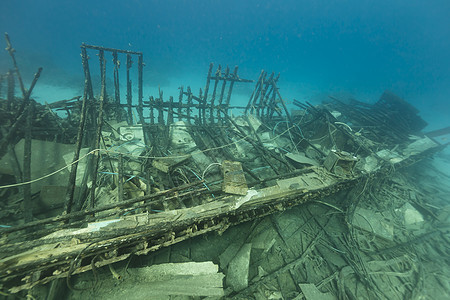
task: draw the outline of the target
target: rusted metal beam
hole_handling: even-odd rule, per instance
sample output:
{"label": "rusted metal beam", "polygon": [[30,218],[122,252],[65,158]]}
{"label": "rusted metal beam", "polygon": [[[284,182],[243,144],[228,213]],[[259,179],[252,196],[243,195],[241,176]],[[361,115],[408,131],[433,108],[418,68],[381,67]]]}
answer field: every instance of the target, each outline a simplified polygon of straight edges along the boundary
{"label": "rusted metal beam", "polygon": [[192,98],[193,97],[190,86],[188,86],[187,89],[188,96],[187,107],[186,116],[187,114],[187,120],[190,125],[191,123],[191,116]]}
{"label": "rusted metal beam", "polygon": [[200,99],[198,109],[197,107],[198,113],[198,122],[200,125],[206,123],[206,119],[205,121],[203,114],[202,116],[202,111],[204,107],[202,91],[201,87],[199,90],[199,96],[198,98]]}
{"label": "rusted metal beam", "polygon": [[[222,85],[218,103],[219,106],[222,107],[222,104],[225,90],[227,82],[228,79],[224,79]],[[228,66],[227,65],[224,77],[227,78],[229,77],[229,74],[230,70]],[[221,112],[219,111],[217,111],[217,117],[219,122],[221,122]]]}
{"label": "rusted metal beam", "polygon": [[[223,80],[222,86],[219,98],[219,102],[218,100],[220,106],[222,105],[224,93],[225,92],[226,84],[228,80],[229,79],[224,79],[226,80]],[[228,78],[230,70],[228,66],[227,65],[225,72],[225,78]]]}
{"label": "rusted metal beam", "polygon": [[250,111],[251,113],[254,109],[254,98],[257,97],[256,95],[260,88],[261,82],[265,72],[266,71],[262,70],[259,77],[254,89],[250,97],[244,113],[246,114]]}
{"label": "rusted metal beam", "polygon": [[130,77],[130,70],[132,66],[132,61],[131,54],[127,54],[126,72],[127,90],[126,99],[127,97],[127,106],[128,120],[127,120],[129,125],[133,125],[132,104],[132,85]]}
{"label": "rusted metal beam", "polygon": [[[236,80],[231,80],[228,92],[227,98],[225,104],[228,107],[230,103],[231,96],[235,81]],[[238,66],[235,66],[234,71],[232,75],[233,79],[238,78],[237,71],[238,73]],[[226,111],[227,113],[227,110]]]}
{"label": "rusted metal beam", "polygon": [[263,113],[265,106],[265,99],[267,91],[273,79],[274,73],[272,72],[268,79],[269,80],[266,80],[262,87],[259,97],[259,103],[255,106],[257,107],[256,112],[257,112],[257,116],[260,117],[264,114]]}
{"label": "rusted metal beam", "polygon": [[140,54],[138,57],[138,102],[141,107],[143,103],[143,68],[144,64],[143,59],[143,54]]}
{"label": "rusted metal beam", "polygon": [[153,96],[151,96],[150,95],[149,102],[150,124],[155,124],[154,110],[155,106],[155,100]]}
{"label": "rusted metal beam", "polygon": [[238,77],[236,78],[227,77],[219,76],[213,76],[209,78],[212,80],[216,80],[221,81],[219,80],[224,80],[232,82],[246,82],[250,83],[254,82],[254,80],[244,79]]}
{"label": "rusted metal beam", "polygon": [[[32,129],[34,114],[34,103],[35,102],[31,101],[27,108],[27,114],[25,134],[24,150],[23,165],[23,182],[27,182],[31,181],[31,162],[32,140]],[[23,191],[24,201],[23,205],[24,219],[25,223],[32,221],[33,217],[32,209],[31,196],[32,193],[31,188],[31,183],[23,185]]]}
{"label": "rusted metal beam", "polygon": [[168,115],[167,125],[170,126],[173,122],[174,121],[173,118],[173,96],[170,96],[169,98]]}
{"label": "rusted metal beam", "polygon": [[206,104],[207,100],[209,89],[211,77],[213,67],[213,63],[210,63],[209,69],[207,77],[207,83],[206,81],[205,91],[204,95],[203,100]]}
{"label": "rusted metal beam", "polygon": [[138,105],[137,110],[140,124],[143,126],[143,132],[144,144],[147,145],[149,144],[150,134],[147,129],[148,129],[145,125],[144,111],[143,98],[143,66],[144,68],[143,56],[141,53],[138,57]]}
{"label": "rusted metal beam", "polygon": [[284,100],[283,99],[275,82],[273,80],[272,82],[274,89],[274,93],[275,91],[278,96],[281,103],[286,115],[286,117],[289,122],[289,124],[292,124],[292,119],[286,105]]}
{"label": "rusted metal beam", "polygon": [[5,32],[5,37],[7,46],[5,49],[10,55],[12,59],[16,74],[18,78],[19,82],[23,97],[25,98],[25,96],[27,92],[24,86],[24,85],[17,63],[15,56],[15,50],[12,46],[8,33]]}
{"label": "rusted metal beam", "polygon": [[[103,114],[103,109],[105,100],[107,96],[106,93],[106,61],[104,57],[104,51],[100,49],[99,54],[100,67],[101,75],[101,92],[98,109],[98,115],[96,132],[94,144],[93,148],[98,149],[100,144],[100,140],[102,136]],[[91,194],[90,207],[93,208],[95,204],[95,196],[97,184],[97,177],[98,171],[99,157],[100,153],[96,153],[93,157],[92,161],[93,165],[92,174],[92,181]]]}
{"label": "rusted metal beam", "polygon": [[83,43],[82,42],[82,47],[85,48],[97,50],[102,50],[111,52],[115,52],[120,53],[138,55],[142,55],[142,52],[141,52],[126,50],[111,48],[100,46],[90,45]]}
{"label": "rusted metal beam", "polygon": [[115,115],[116,118],[120,123],[121,119],[122,121],[121,116],[120,95],[120,90],[119,71],[120,63],[118,59],[118,53],[119,52],[115,51],[112,53],[113,57],[114,70],[113,73],[114,82],[115,100]]}
{"label": "rusted metal beam", "polygon": [[217,70],[216,71],[214,79],[215,80],[214,85],[213,92],[210,104],[210,123],[213,124],[214,122],[214,105],[217,89],[218,84],[221,78],[221,65],[219,65]]}
{"label": "rusted metal beam", "polygon": [[11,139],[15,137],[15,135],[21,124],[27,115],[26,110],[26,106],[30,103],[29,99],[32,92],[39,78],[43,68],[39,68],[35,74],[32,82],[29,89],[27,91],[20,107],[18,110],[17,117],[14,123],[10,128],[10,129],[0,142],[0,158],[6,154],[8,145],[11,141]]}
{"label": "rusted metal beam", "polygon": [[91,87],[90,82],[90,75],[88,63],[87,59],[87,54],[86,49],[82,47],[82,63],[84,71],[85,77],[85,82],[84,91],[81,110],[80,115],[80,121],[78,130],[75,149],[74,156],[69,177],[68,188],[66,193],[66,197],[64,207],[64,214],[70,214],[72,210],[75,190],[75,185],[79,158],[82,145],[82,142],[84,135],[87,113],[87,106],[88,97],[90,97],[89,88]]}
{"label": "rusted metal beam", "polygon": [[123,180],[124,172],[123,159],[123,155],[121,154],[119,154],[118,159],[118,179],[117,183],[118,197],[118,202],[121,203],[123,202],[123,194],[124,196],[123,187]]}
{"label": "rusted metal beam", "polygon": [[158,111],[158,124],[163,125],[164,125],[164,120],[163,103],[164,103],[163,98],[163,92],[159,87],[159,98],[156,99],[156,103]]}
{"label": "rusted metal beam", "polygon": [[[274,85],[272,84],[271,83],[270,89],[267,95],[268,102],[266,108],[266,117],[269,121],[271,119],[275,110],[276,106],[276,102],[275,102],[277,94],[274,89]],[[280,76],[280,73],[278,73],[278,75],[272,80],[276,83],[278,80]],[[270,96],[270,100],[269,98]]]}
{"label": "rusted metal beam", "polygon": [[182,120],[181,115],[182,117],[182,110],[183,94],[184,96],[183,91],[183,86],[180,86],[180,90],[178,102],[178,121],[181,121]]}

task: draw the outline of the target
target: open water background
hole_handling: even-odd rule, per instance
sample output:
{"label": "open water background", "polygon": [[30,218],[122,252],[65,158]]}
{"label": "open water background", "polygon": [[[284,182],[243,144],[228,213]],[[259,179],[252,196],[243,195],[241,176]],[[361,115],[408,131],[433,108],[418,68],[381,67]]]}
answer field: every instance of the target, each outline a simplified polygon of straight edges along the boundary
{"label": "open water background", "polygon": [[[159,86],[168,95],[177,95],[179,85],[190,85],[195,92],[205,85],[205,78],[210,62],[229,66],[240,65],[239,73],[242,78],[257,79],[261,69],[282,73],[278,84],[288,104],[294,100],[316,102],[331,94],[344,98],[352,97],[362,101],[374,103],[385,89],[389,89],[420,109],[422,117],[430,123],[429,130],[449,126],[450,119],[450,0],[419,1],[381,0],[377,1],[359,0],[281,0],[163,0],[95,1],[39,0],[1,0],[0,5],[0,32],[9,32],[22,73],[29,84],[35,71],[41,66],[45,68],[33,95],[37,100],[49,102],[68,98],[81,93],[83,82],[79,46],[83,43],[143,52],[146,65],[144,77],[144,96],[155,95]],[[246,103],[253,87],[252,84],[236,88],[235,101]],[[0,71],[5,73],[12,65],[6,51],[0,51]]]}

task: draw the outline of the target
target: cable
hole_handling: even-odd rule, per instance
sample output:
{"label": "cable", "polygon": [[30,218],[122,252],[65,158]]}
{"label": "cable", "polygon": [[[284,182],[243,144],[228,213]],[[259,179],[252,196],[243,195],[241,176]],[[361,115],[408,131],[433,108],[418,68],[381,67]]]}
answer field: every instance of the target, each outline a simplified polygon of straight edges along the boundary
{"label": "cable", "polygon": [[219,163],[211,163],[211,164],[207,166],[205,170],[203,171],[202,176],[201,178],[204,179],[207,171],[209,168],[216,165],[220,166],[223,164]]}
{"label": "cable", "polygon": [[77,163],[87,157],[87,156],[103,149],[94,149],[81,157],[77,160],[53,172],[39,178],[26,182],[19,183],[1,186],[0,185],[0,189],[15,187],[33,183],[44,179],[54,175],[68,168],[76,163]]}
{"label": "cable", "polygon": [[[186,166],[186,168],[198,178],[198,180],[202,180],[192,169]],[[203,182],[203,184],[207,189],[207,190],[211,192],[210,188],[209,188],[205,182]],[[215,197],[213,193],[212,192],[211,194],[214,199]]]}

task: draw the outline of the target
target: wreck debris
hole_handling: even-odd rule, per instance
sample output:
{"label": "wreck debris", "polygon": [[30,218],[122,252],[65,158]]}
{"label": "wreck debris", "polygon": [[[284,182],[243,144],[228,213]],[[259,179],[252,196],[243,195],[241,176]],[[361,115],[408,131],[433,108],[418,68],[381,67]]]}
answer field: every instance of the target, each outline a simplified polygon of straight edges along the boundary
{"label": "wreck debris", "polygon": [[[156,299],[166,299],[171,296],[176,297],[188,296],[193,297],[197,296],[210,297],[214,299],[218,299],[224,295],[222,283],[225,274],[220,273],[217,265],[210,261],[206,262],[192,262],[159,264],[146,267],[136,268],[130,268],[126,274],[122,277],[120,285],[122,287],[120,292],[114,291],[114,286],[110,286],[108,295],[104,295],[105,298],[114,299],[124,298],[129,299],[140,299],[150,297]],[[90,290],[80,292],[80,296],[89,297],[91,292]],[[78,286],[79,289],[84,286]]]}
{"label": "wreck debris", "polygon": [[[27,94],[18,66],[15,56],[15,50],[12,46],[8,33],[5,32],[5,38],[7,46],[5,49],[9,54],[11,57],[13,63],[15,74],[16,74],[19,81],[20,86],[22,94],[25,100],[25,95]],[[11,71],[10,74],[12,74]]]}
{"label": "wreck debris", "polygon": [[[115,276],[126,280],[126,275],[112,267],[135,255],[158,254],[160,249],[171,249],[182,242],[214,231],[226,236],[228,227],[253,221],[248,234],[236,245],[228,245],[218,253],[227,286],[226,297],[247,298],[251,296],[295,298],[302,294],[309,299],[318,291],[340,297],[386,297],[417,294],[414,278],[421,278],[420,269],[409,255],[392,255],[414,243],[437,236],[442,229],[406,236],[396,228],[414,230],[429,216],[438,220],[436,209],[428,208],[401,185],[385,178],[402,178],[394,171],[413,164],[442,149],[442,145],[420,133],[425,125],[415,109],[392,93],[386,92],[374,106],[352,100],[349,104],[337,99],[317,106],[295,100],[293,104],[302,109],[300,115],[289,112],[277,85],[280,74],[261,72],[246,107],[233,107],[244,111],[243,115],[229,114],[234,85],[254,82],[237,76],[238,68],[209,66],[205,89],[195,95],[189,86],[179,88],[178,101],[159,90],[158,95],[143,99],[143,53],[83,44],[81,48],[85,82],[84,96],[42,106],[30,99],[30,90],[21,100],[11,96],[14,80],[8,79],[8,96],[4,100],[7,115],[13,111],[28,124],[12,141],[12,129],[2,136],[2,160],[24,161],[13,165],[21,171],[4,174],[14,178],[13,182],[0,186],[0,192],[7,191],[2,218],[8,222],[0,230],[0,287],[6,293],[17,293],[63,278],[74,287],[80,286],[78,279],[92,271],[97,282],[97,271],[108,264]],[[205,273],[187,274],[174,271],[200,267],[191,254],[181,256],[188,265],[161,264],[143,268],[132,266],[128,272],[147,280],[149,275],[167,271],[183,286],[193,284],[205,294],[183,288],[177,294],[218,297],[223,296],[222,275],[217,267]],[[32,127],[44,110],[51,121],[46,126],[68,129],[61,139],[70,150],[59,157],[72,156],[68,164],[55,167],[39,177],[34,166],[37,144],[59,145],[52,142],[52,134],[33,135]],[[37,199],[48,201],[63,188],[66,196],[52,212],[26,211]],[[94,95],[88,52],[95,52],[99,55],[100,81],[99,96]],[[126,59],[125,102],[121,102],[119,80],[121,56]],[[114,96],[107,94],[107,55],[112,55]],[[403,286],[396,292],[380,289],[379,276],[388,276],[393,283]],[[138,94],[132,94],[133,60],[137,56]],[[44,178],[53,176],[52,172],[65,175],[56,187],[44,183]],[[167,283],[153,280],[153,288],[166,296]],[[48,109],[68,111],[67,119],[48,113]],[[7,118],[1,126],[14,125],[14,118]],[[267,240],[261,241],[265,229],[271,233]],[[3,143],[9,147],[11,152],[6,158]],[[28,187],[21,197],[16,188]],[[26,110],[21,107],[25,100],[31,103]],[[204,282],[202,275],[215,280]],[[396,223],[398,214],[403,223]]]}
{"label": "wreck debris", "polygon": [[353,156],[349,153],[344,151],[337,151],[332,149],[329,153],[324,163],[324,167],[329,171],[337,175],[347,175],[351,173],[357,161],[357,157]]}
{"label": "wreck debris", "polygon": [[86,72],[87,59],[87,55],[84,48],[82,51],[82,61],[85,72],[85,82],[83,99],[81,109],[80,119],[76,141],[76,149],[74,155],[73,162],[71,168],[67,192],[65,202],[64,211],[69,214],[72,210],[74,197],[75,183],[77,173],[78,163],[80,156],[80,151],[82,146],[82,142],[85,129],[87,109],[88,104],[87,104],[89,92],[92,88],[90,82],[90,74]]}
{"label": "wreck debris", "polygon": [[226,193],[241,195],[246,195],[248,189],[242,166],[240,162],[235,162],[224,160],[221,165],[223,172],[223,186],[222,190]]}
{"label": "wreck debris", "polygon": [[307,300],[331,300],[338,299],[329,293],[321,293],[314,284],[299,284],[300,287],[304,296]]}
{"label": "wreck debris", "polygon": [[252,246],[251,244],[244,244],[239,250],[236,255],[230,262],[228,266],[227,273],[226,281],[228,286],[232,288],[235,291],[239,291],[247,287],[248,283],[248,280],[250,257]]}

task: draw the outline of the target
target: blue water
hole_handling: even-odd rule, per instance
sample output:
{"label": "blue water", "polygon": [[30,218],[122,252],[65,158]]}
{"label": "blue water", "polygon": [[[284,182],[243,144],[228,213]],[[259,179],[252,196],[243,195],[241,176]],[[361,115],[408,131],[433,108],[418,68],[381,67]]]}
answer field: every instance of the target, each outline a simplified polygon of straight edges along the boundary
{"label": "blue water", "polygon": [[[363,101],[375,102],[385,89],[389,89],[421,109],[421,115],[430,123],[429,130],[450,125],[450,1],[446,0],[425,1],[411,0],[372,1],[290,0],[279,1],[233,0],[220,0],[110,1],[0,0],[0,32],[9,32],[23,75],[28,83],[39,66],[45,67],[34,96],[43,101],[65,96],[74,90],[79,93],[83,85],[79,46],[83,43],[139,51],[143,52],[146,65],[144,76],[144,97],[155,94],[159,85],[167,95],[176,95],[176,88],[181,85],[192,85],[194,90],[203,87],[209,63],[240,66],[239,73],[242,78],[256,79],[261,69],[281,73],[279,89],[289,104],[293,99],[319,101],[328,94],[351,96]],[[3,74],[12,65],[7,51],[0,51],[0,70]],[[56,87],[54,92],[43,89],[46,84]]]}

